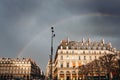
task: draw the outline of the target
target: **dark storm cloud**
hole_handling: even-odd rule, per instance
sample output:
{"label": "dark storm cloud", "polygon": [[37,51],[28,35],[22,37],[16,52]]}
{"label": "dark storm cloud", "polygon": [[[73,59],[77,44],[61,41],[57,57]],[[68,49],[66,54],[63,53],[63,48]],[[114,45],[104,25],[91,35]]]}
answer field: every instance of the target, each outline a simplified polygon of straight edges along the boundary
{"label": "dark storm cloud", "polygon": [[75,1],[71,0],[63,0],[63,1],[65,4],[65,8],[66,8],[72,13],[81,14],[79,13],[84,13],[89,12],[87,13],[91,12],[95,12],[106,13],[116,15],[120,15],[119,6],[120,8],[120,1],[116,0],[115,1],[111,0],[73,0]]}
{"label": "dark storm cloud", "polygon": [[64,0],[0,0],[0,56],[10,57],[14,57],[19,54],[17,53],[22,53],[21,57],[31,57],[35,59],[39,63],[43,70],[44,69],[45,69],[49,56],[50,52],[50,40],[51,32],[50,27],[54,25],[55,25],[55,30],[56,36],[54,40],[54,52],[55,52],[60,40],[64,38],[69,37],[73,39],[74,40],[81,40],[81,38],[87,35],[91,37],[102,37],[106,39],[104,40],[110,40],[113,44],[119,48],[120,48],[120,45],[118,44],[120,36],[120,22],[120,10],[119,12],[120,5],[120,1],[116,0]]}
{"label": "dark storm cloud", "polygon": [[[101,18],[101,20],[97,22],[97,20],[96,21],[94,20],[95,25],[94,26],[100,25],[97,27],[95,29],[97,30],[95,32],[98,32],[98,34],[97,35],[99,35],[100,34],[102,36],[102,35],[106,37],[110,36],[109,37],[112,36],[112,37],[116,37],[117,38],[117,37],[120,37],[119,33],[120,34],[120,28],[119,25],[120,25],[119,21],[120,22],[120,17],[116,18],[115,17],[106,16],[106,17]],[[99,23],[99,22],[101,22]],[[101,24],[100,24],[101,23]]]}
{"label": "dark storm cloud", "polygon": [[89,34],[90,35],[97,36],[108,37],[112,36],[113,37],[120,37],[120,26],[119,28],[120,22],[119,24],[120,20],[120,17],[113,16],[109,15],[101,15],[93,14],[95,15],[88,14],[90,15],[83,15],[75,17],[75,19],[73,19],[71,18],[70,20],[66,21],[66,23],[61,26],[64,26],[64,29],[62,29],[66,32],[67,30],[69,34],[68,35],[71,33],[78,36],[81,34],[85,36],[85,35]]}
{"label": "dark storm cloud", "polygon": [[28,1],[20,0],[1,0],[0,3],[0,32],[1,40],[0,38],[1,44],[2,45],[4,46],[1,46],[1,54],[3,54],[5,56],[4,54],[6,54],[12,57],[15,53],[16,55],[16,49],[18,50],[20,50],[14,47],[18,46],[16,47],[21,48],[17,45],[21,45],[19,43],[19,40],[17,38],[18,34],[16,33],[19,33],[19,30],[18,30],[20,26],[18,25],[14,26],[23,14],[25,15],[26,13],[26,16],[29,12],[31,14],[34,10],[38,4],[38,3],[31,0],[29,0],[29,3]]}

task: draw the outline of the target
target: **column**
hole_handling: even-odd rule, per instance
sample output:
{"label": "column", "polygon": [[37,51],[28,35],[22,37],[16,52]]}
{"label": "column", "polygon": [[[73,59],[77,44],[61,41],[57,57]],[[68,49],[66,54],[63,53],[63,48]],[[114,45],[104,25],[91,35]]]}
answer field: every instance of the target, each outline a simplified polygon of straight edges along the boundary
{"label": "column", "polygon": [[72,80],[72,73],[70,73],[70,76],[71,80]]}
{"label": "column", "polygon": [[66,71],[64,74],[64,80],[66,80]]}

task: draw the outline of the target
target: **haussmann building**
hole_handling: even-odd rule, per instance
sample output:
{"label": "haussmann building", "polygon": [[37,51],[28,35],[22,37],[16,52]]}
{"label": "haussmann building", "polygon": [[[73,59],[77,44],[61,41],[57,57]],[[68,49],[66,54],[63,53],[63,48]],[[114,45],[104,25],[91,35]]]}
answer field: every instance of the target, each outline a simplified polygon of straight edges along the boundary
{"label": "haussmann building", "polygon": [[36,80],[40,79],[41,75],[41,71],[39,67],[35,62],[36,61],[34,61],[30,58],[21,58],[23,59],[17,58],[0,58],[0,80]]}
{"label": "haussmann building", "polygon": [[[83,75],[80,74],[79,66],[80,68],[82,65],[86,65],[86,64],[91,62],[96,59],[97,59],[102,56],[110,53],[114,54],[114,50],[116,50],[112,47],[111,43],[107,42],[109,43],[104,42],[104,40],[103,39],[99,41],[91,41],[91,39],[89,39],[85,41],[84,39],[81,41],[71,41],[67,39],[68,40],[62,40],[60,43],[60,44],[57,49],[55,56],[54,62],[53,77],[56,80],[82,80],[83,76]],[[101,75],[105,75],[103,72]]]}

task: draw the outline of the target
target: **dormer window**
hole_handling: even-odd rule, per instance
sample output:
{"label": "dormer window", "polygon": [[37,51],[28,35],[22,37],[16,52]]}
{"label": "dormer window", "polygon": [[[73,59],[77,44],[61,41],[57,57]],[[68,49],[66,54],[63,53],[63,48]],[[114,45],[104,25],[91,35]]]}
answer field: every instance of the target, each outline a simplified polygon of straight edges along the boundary
{"label": "dormer window", "polygon": [[89,45],[88,50],[91,50],[91,47]]}
{"label": "dormer window", "polygon": [[101,50],[101,47],[98,47],[98,50]]}
{"label": "dormer window", "polygon": [[96,47],[95,46],[92,48],[90,49],[96,50]]}
{"label": "dormer window", "polygon": [[62,49],[63,49],[62,45],[61,48]]}
{"label": "dormer window", "polygon": [[73,49],[74,49],[74,46],[70,47]]}
{"label": "dormer window", "polygon": [[68,49],[68,46],[66,46],[66,49]]}
{"label": "dormer window", "polygon": [[103,46],[103,50],[106,50],[105,46],[104,48]]}

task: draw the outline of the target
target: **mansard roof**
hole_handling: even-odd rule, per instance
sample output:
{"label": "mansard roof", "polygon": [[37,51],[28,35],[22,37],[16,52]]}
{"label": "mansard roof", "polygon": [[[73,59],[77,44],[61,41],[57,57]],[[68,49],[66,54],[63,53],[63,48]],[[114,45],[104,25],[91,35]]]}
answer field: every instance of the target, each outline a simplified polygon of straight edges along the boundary
{"label": "mansard roof", "polygon": [[104,40],[105,39],[103,39],[99,41],[91,41],[90,37],[89,39],[85,41],[84,39],[81,41],[72,41],[66,40],[62,40],[59,46],[58,45],[58,49],[72,49],[85,50],[89,50],[90,48],[90,50],[94,49],[92,50],[103,49],[112,49],[112,47],[111,43],[105,43]]}
{"label": "mansard roof", "polygon": [[35,61],[34,61],[30,58],[8,58],[2,57],[4,58],[0,58],[0,62],[1,61],[9,62],[7,61],[12,62],[30,62],[32,64],[36,65]]}

